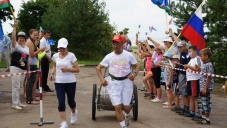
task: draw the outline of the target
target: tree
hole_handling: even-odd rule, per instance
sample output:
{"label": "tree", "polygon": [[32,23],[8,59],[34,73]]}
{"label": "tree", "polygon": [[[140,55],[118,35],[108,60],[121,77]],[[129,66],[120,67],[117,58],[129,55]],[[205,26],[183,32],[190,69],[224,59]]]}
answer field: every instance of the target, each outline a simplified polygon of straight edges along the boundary
{"label": "tree", "polygon": [[220,1],[212,0],[208,0],[207,4],[207,8],[206,13],[207,11],[207,16],[209,23],[209,27],[208,25],[209,32],[207,32],[207,47],[209,47],[210,48],[212,52],[212,56],[211,61],[212,61],[215,68],[216,73],[219,74],[223,75],[227,75],[227,66],[226,68],[227,62],[226,58],[227,52],[227,36],[226,32],[227,28],[227,10],[227,1],[225,0],[218,0]]}
{"label": "tree", "polygon": [[[178,27],[178,32],[180,32],[184,26],[188,21],[194,13],[197,8],[201,3],[204,0],[181,0],[177,1],[173,1],[170,3],[171,13],[176,20],[174,20],[175,25]],[[205,20],[204,22],[206,22]]]}
{"label": "tree", "polygon": [[1,1],[4,3],[1,3],[0,15],[0,19],[1,19],[5,22],[7,19],[12,20],[13,18],[13,14],[12,13],[14,12],[14,8],[13,7],[10,3],[9,1]]}
{"label": "tree", "polygon": [[48,7],[48,1],[51,1],[49,0],[33,0],[29,1],[27,3],[23,2],[20,10],[18,16],[19,24],[19,28],[23,31],[28,34],[29,30],[33,28],[35,29],[39,29],[39,28],[42,24],[42,16],[45,12]]}
{"label": "tree", "polygon": [[[225,56],[227,53],[227,36],[226,32],[227,28],[227,11],[223,11],[227,9],[227,1],[225,0],[218,0],[220,1],[214,0],[208,0],[206,5],[203,7],[203,11],[206,15],[203,19],[204,23],[204,27],[208,29],[207,33],[205,31],[206,46],[211,49],[212,53],[212,55],[211,60],[215,69],[216,74],[225,75],[227,74],[227,69],[226,64],[227,66],[227,61]],[[175,1],[171,2],[171,8],[173,17],[176,19],[174,22],[177,26],[178,27],[178,31],[180,31],[190,18],[201,3],[204,0],[178,0],[180,1]]]}
{"label": "tree", "polygon": [[97,0],[57,0],[57,7],[56,4],[51,4],[42,18],[43,22],[43,27],[51,31],[52,35],[53,35],[54,39],[58,39],[64,37],[68,39],[69,43],[69,49],[75,53],[78,58],[83,60],[90,59],[96,59],[96,60],[101,58],[108,53],[111,49],[110,41],[113,34],[113,27],[109,24],[108,13],[105,12],[105,2],[100,2]]}
{"label": "tree", "polygon": [[[10,8],[0,9],[0,19],[2,19],[5,22],[7,19],[12,20],[13,18]],[[15,10],[13,9],[13,10]],[[13,7],[12,7],[13,8]]]}

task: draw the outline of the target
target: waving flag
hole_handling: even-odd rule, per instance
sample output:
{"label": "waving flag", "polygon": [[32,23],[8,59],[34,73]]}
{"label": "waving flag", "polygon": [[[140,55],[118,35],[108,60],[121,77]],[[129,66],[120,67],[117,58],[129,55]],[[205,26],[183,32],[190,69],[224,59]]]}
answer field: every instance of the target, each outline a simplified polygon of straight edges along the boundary
{"label": "waving flag", "polygon": [[153,27],[149,26],[149,29],[151,33],[153,30],[158,31],[152,26]]}
{"label": "waving flag", "polygon": [[156,57],[153,61],[154,64],[156,65],[159,61],[158,57],[157,59]]}
{"label": "waving flag", "polygon": [[156,59],[157,55],[158,54],[154,51],[152,55],[152,58],[153,60]]}
{"label": "waving flag", "polygon": [[196,46],[197,46],[198,49],[201,50],[204,48],[205,48],[205,44],[204,31],[203,27],[202,12],[202,4],[196,11],[195,13],[190,19],[187,24],[186,24],[181,32],[182,35],[188,39],[191,43],[192,44]]}
{"label": "waving flag", "polygon": [[44,31],[41,25],[40,27],[40,31]]}
{"label": "waving flag", "polygon": [[142,25],[138,25],[138,28],[142,27],[140,26]]}
{"label": "waving flag", "polygon": [[148,32],[145,32],[146,37],[148,34]]}
{"label": "waving flag", "polygon": [[0,40],[3,40],[4,32],[3,34],[2,23],[0,19]]}
{"label": "waving flag", "polygon": [[48,40],[49,44],[51,45],[55,45],[55,41],[53,39],[49,39],[51,40]]}
{"label": "waving flag", "polygon": [[0,9],[2,9],[10,7],[10,1],[8,0],[0,0]]}
{"label": "waving flag", "polygon": [[169,25],[171,25],[173,21],[173,18],[171,18],[169,22]]}
{"label": "waving flag", "polygon": [[170,10],[169,3],[168,5],[168,0],[151,0],[153,4],[156,4],[159,8],[163,9],[170,15],[171,15]]}

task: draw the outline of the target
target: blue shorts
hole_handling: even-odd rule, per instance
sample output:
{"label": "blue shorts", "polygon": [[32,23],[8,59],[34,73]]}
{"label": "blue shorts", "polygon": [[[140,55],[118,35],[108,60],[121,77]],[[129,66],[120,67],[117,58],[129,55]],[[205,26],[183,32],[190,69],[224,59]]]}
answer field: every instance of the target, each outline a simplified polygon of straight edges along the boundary
{"label": "blue shorts", "polygon": [[198,108],[199,112],[203,112],[207,114],[211,112],[211,104],[212,106],[211,97],[211,93],[210,95],[211,90],[208,90],[207,92],[207,96],[203,96],[199,95],[198,98]]}

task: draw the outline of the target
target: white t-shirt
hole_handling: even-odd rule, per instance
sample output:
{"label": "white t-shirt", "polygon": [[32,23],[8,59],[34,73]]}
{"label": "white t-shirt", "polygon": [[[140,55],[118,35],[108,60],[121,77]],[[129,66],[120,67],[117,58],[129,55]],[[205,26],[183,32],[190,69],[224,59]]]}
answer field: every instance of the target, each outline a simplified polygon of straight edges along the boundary
{"label": "white t-shirt", "polygon": [[[189,65],[193,67],[195,67],[195,65],[199,65],[197,66],[202,67],[203,64],[200,58],[199,57],[199,56],[194,57],[196,58],[191,58],[191,59],[188,64]],[[199,80],[200,78],[200,74],[194,73],[189,72],[187,71],[186,74],[187,81],[195,80]],[[190,71],[192,71],[192,70],[188,68],[189,69],[186,69]]]}
{"label": "white t-shirt", "polygon": [[55,82],[58,83],[69,83],[76,82],[76,79],[74,73],[70,72],[67,72],[63,73],[61,69],[64,68],[72,68],[73,66],[73,64],[76,60],[77,62],[77,59],[73,53],[69,52],[68,53],[65,58],[61,59],[60,57],[59,59],[59,54],[61,53],[57,53],[53,55],[52,59],[56,64],[56,77]]}
{"label": "white t-shirt", "polygon": [[50,58],[51,58],[51,48],[49,43],[48,40],[46,40],[43,36],[42,39],[40,41],[40,48],[45,47],[45,50],[49,50],[49,52],[45,54]]}
{"label": "white t-shirt", "polygon": [[26,45],[23,47],[22,47],[17,43],[19,42],[16,42],[15,47],[11,49],[11,52],[18,51],[25,53],[28,55],[29,55],[29,49]]}
{"label": "white t-shirt", "polygon": [[114,76],[117,77],[123,77],[128,75],[131,71],[131,65],[133,65],[137,63],[137,61],[133,55],[131,53],[124,50],[123,51],[120,55],[118,55],[113,52],[112,52],[105,56],[105,57],[101,62],[100,64],[104,66],[109,68],[109,73]]}

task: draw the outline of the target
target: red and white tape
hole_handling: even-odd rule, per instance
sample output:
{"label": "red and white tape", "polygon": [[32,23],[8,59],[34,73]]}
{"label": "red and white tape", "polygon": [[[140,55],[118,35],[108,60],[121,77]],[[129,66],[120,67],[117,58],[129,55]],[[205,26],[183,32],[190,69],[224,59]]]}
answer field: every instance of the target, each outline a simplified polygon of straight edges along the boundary
{"label": "red and white tape", "polygon": [[220,75],[208,73],[200,72],[189,70],[181,69],[177,68],[173,68],[171,69],[182,71],[193,73],[202,75],[206,76],[210,76],[218,78],[223,78],[227,79],[227,76]]}
{"label": "red and white tape", "polygon": [[0,75],[0,78],[8,77],[13,76],[25,74],[29,73],[29,74],[33,72],[37,72],[38,70],[34,71],[24,72],[18,73],[8,74],[4,75]]}

